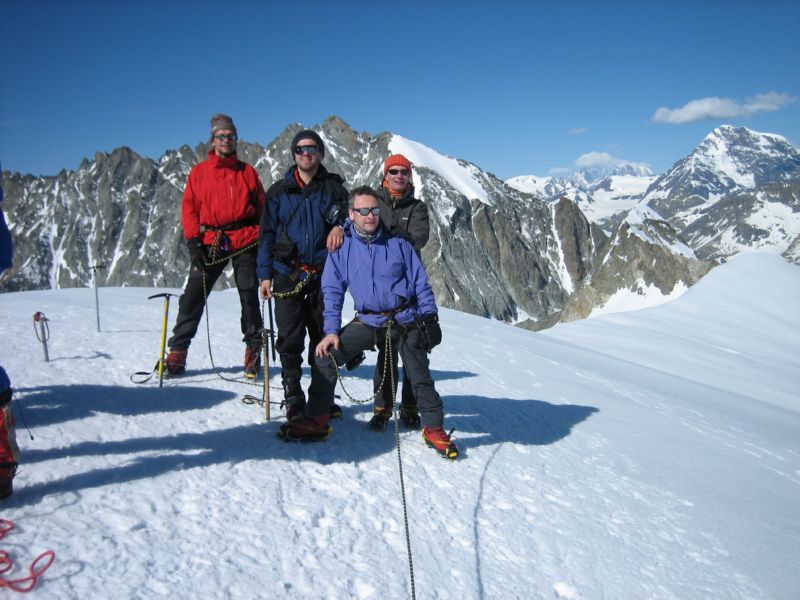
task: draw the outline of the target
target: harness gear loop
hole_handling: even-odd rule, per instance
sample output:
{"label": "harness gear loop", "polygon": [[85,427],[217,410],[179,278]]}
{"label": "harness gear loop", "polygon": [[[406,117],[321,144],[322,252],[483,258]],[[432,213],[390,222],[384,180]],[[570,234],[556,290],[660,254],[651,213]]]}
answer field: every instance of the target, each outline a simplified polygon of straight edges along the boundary
{"label": "harness gear loop", "polygon": [[272,296],[279,299],[283,299],[298,295],[317,277],[321,274],[321,269],[313,265],[299,264],[295,264],[296,269],[299,274],[299,280],[293,289],[283,292],[279,292],[273,291]]}

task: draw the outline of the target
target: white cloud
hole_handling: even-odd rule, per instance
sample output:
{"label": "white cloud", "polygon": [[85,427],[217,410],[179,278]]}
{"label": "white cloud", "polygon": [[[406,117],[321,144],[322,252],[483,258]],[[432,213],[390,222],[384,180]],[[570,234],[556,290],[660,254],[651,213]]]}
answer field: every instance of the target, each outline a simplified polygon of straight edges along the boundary
{"label": "white cloud", "polygon": [[797,99],[787,94],[770,92],[747,98],[743,102],[729,98],[709,97],[690,101],[682,107],[673,109],[662,107],[656,110],[652,118],[653,122],[659,122],[675,124],[683,124],[708,119],[748,117],[762,111],[773,111],[783,108]]}
{"label": "white cloud", "polygon": [[588,132],[588,128],[582,127],[578,127],[580,128],[573,128],[568,130],[567,133],[569,135],[581,135]]}
{"label": "white cloud", "polygon": [[566,167],[554,167],[548,170],[548,174],[554,176],[564,176],[574,172],[574,169]]}
{"label": "white cloud", "polygon": [[580,169],[586,168],[607,167],[614,167],[629,162],[614,157],[606,152],[593,152],[586,153],[577,158],[574,165]]}

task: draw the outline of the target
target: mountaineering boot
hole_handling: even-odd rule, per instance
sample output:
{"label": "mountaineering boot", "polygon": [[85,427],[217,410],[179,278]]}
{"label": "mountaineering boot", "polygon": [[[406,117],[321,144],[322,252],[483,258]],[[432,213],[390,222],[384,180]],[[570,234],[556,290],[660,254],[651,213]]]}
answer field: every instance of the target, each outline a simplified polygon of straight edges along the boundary
{"label": "mountaineering boot", "polygon": [[257,378],[261,365],[261,343],[251,343],[246,347],[244,363],[244,371],[247,379],[253,379]]}
{"label": "mountaineering boot", "polygon": [[277,435],[286,441],[294,441],[313,442],[325,440],[333,430],[328,424],[329,420],[329,415],[322,415],[317,417],[303,416],[281,426]]}
{"label": "mountaineering boot", "polygon": [[286,409],[286,420],[290,422],[305,415],[305,396],[301,386],[299,380],[292,379],[283,381],[284,395],[284,400],[283,404]]}
{"label": "mountaineering boot", "polygon": [[386,430],[388,422],[392,415],[392,409],[387,407],[375,407],[373,416],[369,422],[369,428],[372,430],[381,432]]}
{"label": "mountaineering boot", "polygon": [[352,371],[358,367],[366,358],[366,354],[362,351],[361,353],[355,356],[350,359],[345,363],[345,367],[347,371]]}
{"label": "mountaineering boot", "polygon": [[171,375],[179,375],[184,373],[186,369],[186,361],[188,350],[186,349],[172,348],[169,353],[165,361],[164,365],[167,371]]}
{"label": "mountaineering boot", "polygon": [[400,420],[410,429],[419,429],[421,425],[421,419],[416,405],[408,405],[401,403],[400,408]]}
{"label": "mountaineering boot", "polygon": [[458,457],[458,450],[456,446],[451,440],[449,435],[441,427],[433,428],[424,427],[422,432],[423,438],[427,446],[433,448],[441,455],[446,458],[453,460]]}
{"label": "mountaineering boot", "polygon": [[329,407],[329,417],[332,419],[337,418],[341,418],[343,413],[341,406],[337,405],[333,400]]}

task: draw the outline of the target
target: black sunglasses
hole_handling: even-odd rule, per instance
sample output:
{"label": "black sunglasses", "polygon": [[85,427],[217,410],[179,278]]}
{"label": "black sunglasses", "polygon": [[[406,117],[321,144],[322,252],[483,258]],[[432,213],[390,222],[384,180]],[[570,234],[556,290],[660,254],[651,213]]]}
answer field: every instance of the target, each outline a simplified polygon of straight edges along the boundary
{"label": "black sunglasses", "polygon": [[390,169],[389,168],[388,173],[392,175],[403,175],[408,176],[410,172],[406,169]]}
{"label": "black sunglasses", "polygon": [[222,135],[224,134],[214,135],[214,139],[221,141],[227,140],[232,141],[236,141],[238,137],[234,134],[230,134]]}
{"label": "black sunglasses", "polygon": [[351,209],[356,212],[362,216],[366,216],[371,213],[376,216],[379,215],[380,209],[376,206],[370,208],[366,207],[358,208]]}
{"label": "black sunglasses", "polygon": [[300,155],[303,154],[315,155],[319,152],[319,148],[314,145],[306,145],[302,146],[297,146],[294,151],[295,153]]}

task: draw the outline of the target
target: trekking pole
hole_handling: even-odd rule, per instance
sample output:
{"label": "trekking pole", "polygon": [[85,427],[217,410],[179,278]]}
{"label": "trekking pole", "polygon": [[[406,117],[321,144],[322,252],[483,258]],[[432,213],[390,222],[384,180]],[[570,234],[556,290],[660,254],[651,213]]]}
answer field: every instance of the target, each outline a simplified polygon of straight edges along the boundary
{"label": "trekking pole", "polygon": [[48,321],[49,322],[43,312],[39,311],[33,315],[34,327],[37,338],[43,345],[45,362],[49,362],[49,356],[47,342],[50,336]]}
{"label": "trekking pole", "polygon": [[269,321],[269,332],[271,343],[271,348],[273,364],[277,362],[276,356],[275,341],[275,337],[274,330],[275,332],[274,321],[272,304],[272,300],[270,297],[268,301]]}
{"label": "trekking pole", "polygon": [[159,381],[159,387],[162,387],[164,367],[164,357],[165,349],[169,307],[169,299],[175,294],[165,293],[149,296],[148,299],[152,299],[160,297],[164,297],[164,311],[162,323],[162,333],[161,338],[159,359],[157,365]]}
{"label": "trekking pole", "polygon": [[97,269],[105,269],[105,265],[93,265],[89,267],[93,270],[93,283],[95,299],[96,319],[97,327],[97,331],[100,332],[99,300],[98,296],[97,275]]}

